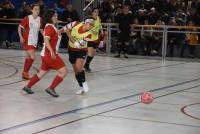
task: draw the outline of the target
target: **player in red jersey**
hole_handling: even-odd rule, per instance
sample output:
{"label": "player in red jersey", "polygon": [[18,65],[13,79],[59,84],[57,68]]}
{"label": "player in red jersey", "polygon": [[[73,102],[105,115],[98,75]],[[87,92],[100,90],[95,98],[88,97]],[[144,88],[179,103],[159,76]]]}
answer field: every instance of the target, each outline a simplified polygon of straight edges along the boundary
{"label": "player in red jersey", "polygon": [[36,75],[31,78],[29,82],[29,83],[22,89],[29,94],[33,94],[34,93],[31,89],[33,85],[37,83],[50,69],[55,70],[57,71],[57,75],[51,84],[45,91],[49,94],[54,97],[58,97],[59,95],[55,92],[55,88],[62,82],[67,73],[67,69],[63,61],[59,55],[57,51],[58,51],[59,46],[61,38],[61,36],[55,26],[57,22],[57,15],[55,11],[53,10],[47,10],[47,11],[44,16],[44,20],[43,20],[45,25],[44,32],[44,44],[43,49],[41,53],[42,63],[40,70]]}
{"label": "player in red jersey", "polygon": [[23,72],[22,73],[22,78],[27,80],[30,79],[29,74],[30,73],[28,73],[35,59],[35,54],[38,41],[38,37],[39,31],[42,33],[43,33],[42,26],[41,18],[38,16],[40,12],[40,7],[38,4],[34,4],[31,6],[32,10],[31,9],[32,13],[31,15],[25,17],[21,22],[18,28],[18,33],[20,38],[20,42],[24,45],[24,50],[26,51],[26,55]]}

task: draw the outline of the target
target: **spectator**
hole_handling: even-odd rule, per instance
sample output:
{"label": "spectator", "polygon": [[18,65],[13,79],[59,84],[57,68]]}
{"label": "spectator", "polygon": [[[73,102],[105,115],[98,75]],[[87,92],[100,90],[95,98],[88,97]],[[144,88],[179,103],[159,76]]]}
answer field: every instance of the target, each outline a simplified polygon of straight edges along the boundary
{"label": "spectator", "polygon": [[[5,0],[2,4],[2,12],[1,16],[2,14],[1,18],[8,19],[17,17],[16,16],[15,11],[15,7],[13,3],[9,0]],[[2,26],[1,30],[4,34],[3,33],[2,38],[6,43],[6,47],[9,48],[11,45],[13,41],[12,36],[16,28],[15,26],[11,25],[0,25]],[[3,21],[6,22],[7,22],[7,20]]]}
{"label": "spectator", "polygon": [[100,18],[101,17],[102,22],[106,22],[110,20],[111,19],[112,19],[113,8],[112,5],[112,0],[104,0],[101,5],[102,8],[100,14],[101,14]]}
{"label": "spectator", "polygon": [[79,17],[77,12],[70,3],[68,6],[67,4],[67,7],[65,11],[63,13],[61,17],[61,20],[64,21],[68,22],[69,23],[75,21],[79,21]]}
{"label": "spectator", "polygon": [[[152,39],[152,32],[149,31],[150,30],[152,29],[148,27],[145,27],[144,30],[149,30],[147,31],[145,31],[141,32],[141,37],[143,41],[142,48],[143,46],[144,54],[147,55],[151,55],[151,51],[152,43],[153,39],[152,41],[153,37]],[[146,20],[145,18],[144,25],[149,25],[149,22],[147,18]]]}
{"label": "spectator", "polygon": [[[190,58],[194,58],[194,54],[196,47],[196,46],[198,43],[198,35],[194,33],[188,33],[186,37],[187,37],[187,41],[189,49],[189,56]],[[190,25],[191,27],[195,25],[194,24],[191,20],[189,23],[189,27]],[[197,30],[193,29],[191,30],[195,31]]]}
{"label": "spectator", "polygon": [[[184,45],[184,46],[181,51],[181,57],[184,57],[184,51],[186,47],[187,46],[188,46],[189,50],[189,54],[188,57],[190,58],[194,58],[195,56],[195,52],[196,46],[198,43],[198,34],[194,33],[188,33],[186,34],[186,38],[187,44],[186,42],[187,45]],[[195,26],[193,21],[189,21],[188,24],[188,26],[192,27]],[[189,29],[192,31],[196,31],[197,30],[193,28]]]}
{"label": "spectator", "polygon": [[20,13],[19,16],[20,18],[24,18],[24,17],[29,15],[30,13],[31,15],[31,8],[29,4],[25,1],[24,0],[20,9]]}
{"label": "spectator", "polygon": [[40,16],[44,16],[43,15],[45,11],[44,11],[46,8],[44,0],[36,0],[36,3],[40,5]]}
{"label": "spectator", "polygon": [[2,5],[2,9],[3,7],[2,12],[2,16],[1,17],[6,19],[9,18],[15,18],[16,16],[15,11],[15,7],[13,3],[9,0],[5,0],[5,1]]}
{"label": "spectator", "polygon": [[[152,41],[153,39],[152,44],[152,48],[151,55],[158,55],[159,49],[161,48],[162,42],[162,32],[153,32],[152,37]],[[160,26],[164,25],[164,22],[161,21],[161,19],[158,19],[155,25]],[[162,28],[154,28],[154,30],[162,30]]]}
{"label": "spectator", "polygon": [[149,14],[148,13],[149,19],[149,23],[153,25],[156,23],[159,17],[159,14],[157,13],[155,8],[153,7],[152,7]]}
{"label": "spectator", "polygon": [[118,22],[119,26],[119,30],[118,45],[118,55],[114,56],[118,58],[119,58],[122,51],[124,52],[124,57],[127,58],[128,58],[127,53],[127,48],[129,44],[131,29],[131,25],[133,21],[132,14],[130,12],[129,7],[128,5],[124,5],[123,8],[123,12],[116,17],[116,22]]}

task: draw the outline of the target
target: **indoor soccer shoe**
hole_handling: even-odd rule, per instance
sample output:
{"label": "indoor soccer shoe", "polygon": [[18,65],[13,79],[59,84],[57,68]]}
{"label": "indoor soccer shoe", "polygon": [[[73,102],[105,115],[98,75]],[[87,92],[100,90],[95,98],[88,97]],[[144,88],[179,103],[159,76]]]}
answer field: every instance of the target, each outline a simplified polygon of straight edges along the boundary
{"label": "indoor soccer shoe", "polygon": [[84,93],[86,93],[90,90],[89,89],[87,82],[82,83],[83,85],[83,89]]}
{"label": "indoor soccer shoe", "polygon": [[54,97],[59,97],[59,96],[55,91],[54,89],[49,89],[49,88],[45,90],[48,94]]}
{"label": "indoor soccer shoe", "polygon": [[26,87],[24,87],[23,90],[24,91],[28,94],[34,94],[34,93],[30,88]]}
{"label": "indoor soccer shoe", "polygon": [[76,93],[76,95],[80,95],[84,94],[84,90],[83,89],[79,89]]}

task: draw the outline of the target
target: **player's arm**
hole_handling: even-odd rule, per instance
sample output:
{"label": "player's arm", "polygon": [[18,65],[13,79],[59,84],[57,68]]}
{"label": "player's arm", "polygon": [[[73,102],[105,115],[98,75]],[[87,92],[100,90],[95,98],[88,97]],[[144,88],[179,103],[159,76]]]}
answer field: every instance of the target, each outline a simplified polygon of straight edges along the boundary
{"label": "player's arm", "polygon": [[74,44],[77,48],[80,48],[84,46],[87,46],[87,44],[89,41],[93,41],[91,39],[92,35],[90,33],[88,36],[83,39],[79,41],[75,41]]}
{"label": "player's arm", "polygon": [[22,28],[19,24],[18,29],[18,33],[20,40],[21,43],[24,43],[23,34],[22,36],[23,32]]}
{"label": "player's arm", "polygon": [[24,30],[25,32],[25,27],[27,27],[28,23],[28,19],[26,16],[21,22],[18,27],[18,33],[20,40],[21,43],[24,43],[23,34]]}
{"label": "player's arm", "polygon": [[40,29],[40,33],[44,36],[44,30],[42,29]]}
{"label": "player's arm", "polygon": [[44,36],[44,32],[42,24],[43,22],[41,21],[43,21],[40,17],[40,30],[39,30],[42,35]]}
{"label": "player's arm", "polygon": [[100,21],[100,34],[103,35],[104,34],[103,27],[101,22],[101,18]]}
{"label": "player's arm", "polygon": [[68,24],[61,29],[61,32],[65,32],[67,35],[69,39],[72,43],[75,43],[75,39],[72,37],[71,32],[71,31],[73,28],[74,27],[80,23],[76,21],[74,22],[72,22]]}
{"label": "player's arm", "polygon": [[89,35],[82,40],[81,40],[78,42],[76,42],[80,44],[80,46],[86,46],[88,42],[93,41],[91,39],[92,35],[90,33]]}
{"label": "player's arm", "polygon": [[44,43],[46,47],[50,52],[52,60],[53,59],[55,59],[56,58],[55,53],[54,53],[52,48],[50,44],[50,38],[46,36],[45,38],[44,36]]}
{"label": "player's arm", "polygon": [[44,44],[45,46],[49,51],[51,55],[51,58],[54,59],[56,58],[55,53],[54,53],[52,48],[50,44],[50,40],[53,35],[53,32],[52,27],[47,27],[45,28],[44,37]]}

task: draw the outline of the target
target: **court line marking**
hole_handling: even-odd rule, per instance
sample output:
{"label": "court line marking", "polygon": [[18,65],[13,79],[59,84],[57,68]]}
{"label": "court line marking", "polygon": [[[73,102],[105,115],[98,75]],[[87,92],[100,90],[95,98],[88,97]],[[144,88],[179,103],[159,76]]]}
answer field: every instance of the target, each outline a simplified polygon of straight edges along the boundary
{"label": "court line marking", "polygon": [[186,105],[181,108],[181,112],[187,116],[194,119],[199,120],[200,120],[200,117],[196,117],[185,111],[186,108],[189,107],[196,105],[200,105],[200,103],[195,103],[187,105]]}
{"label": "court line marking", "polygon": [[133,64],[129,65],[116,67],[112,68],[105,69],[93,71],[90,73],[88,74],[95,73],[106,71],[119,69],[123,68],[136,66],[147,65],[155,63],[162,63],[160,61],[158,62],[159,61],[154,61],[154,62],[140,63]]}
{"label": "court line marking", "polygon": [[1,77],[0,80],[10,78],[18,73],[19,69],[18,71],[18,67],[17,69],[15,66],[5,63],[1,61],[0,60],[1,63],[8,66],[9,67],[13,68],[15,71],[9,75],[4,77]]}
{"label": "court line marking", "polygon": [[[196,125],[192,125],[179,123],[168,122],[156,120],[141,119],[137,118],[131,118],[119,116],[115,116],[103,115],[98,115],[95,117],[102,117],[115,118],[119,119],[134,120],[138,121],[151,122],[156,123],[167,124],[172,125],[183,126],[190,127],[199,128],[200,130],[200,126]],[[81,113],[77,112],[79,113],[74,113],[76,114],[91,115],[93,114]]]}
{"label": "court line marking", "polygon": [[[126,108],[130,106],[136,105],[141,103],[141,101],[138,101],[138,102],[126,105],[119,107],[109,110],[102,112],[96,113],[98,114],[93,114],[89,116],[81,118],[71,121],[58,125],[56,125],[56,126],[41,130],[42,131],[35,132],[31,134],[38,134],[44,132],[60,127],[73,123],[87,119],[100,115],[106,113],[121,109]],[[200,87],[200,85],[198,85],[191,87],[187,88],[177,91],[170,93],[166,93],[168,94],[161,95],[157,97],[154,98],[156,99],[170,95],[178,93],[183,91],[188,90],[195,88]],[[75,111],[74,113],[76,113]]]}
{"label": "court line marking", "polygon": [[[24,80],[19,80],[14,82],[2,84],[1,83],[0,87],[3,86],[5,86],[15,84],[26,81]],[[15,62],[21,64],[23,64],[21,62],[11,61],[10,60],[7,62]],[[39,69],[37,69],[37,68],[33,66],[33,67],[38,73]],[[2,58],[0,60],[3,60]],[[5,61],[6,61],[6,59],[4,60]],[[162,65],[162,67],[163,67],[163,66]],[[111,70],[112,70],[112,69],[111,68]]]}
{"label": "court line marking", "polygon": [[[12,130],[23,127],[30,125],[31,125],[44,121],[48,120],[62,116],[77,112],[78,111],[79,111],[91,108],[100,106],[108,104],[119,101],[130,98],[138,96],[142,94],[143,93],[138,93],[136,94],[135,94],[119,98],[104,102],[88,106],[79,108],[72,110],[56,114],[42,118],[28,122],[13,126],[6,128],[0,130],[0,133],[6,132]],[[198,81],[200,80],[200,78],[196,78],[196,79],[189,80],[182,82],[166,86],[159,88],[155,88],[157,89],[150,90],[150,92],[160,91],[161,90],[170,88],[186,84],[193,82]]]}
{"label": "court line marking", "polygon": [[178,65],[187,64],[187,62],[183,62],[181,63],[171,64],[163,66],[152,67],[150,68],[144,69],[133,71],[123,73],[113,74],[110,76],[118,76],[130,74],[138,72],[142,72],[156,69],[166,67],[177,66]]}

